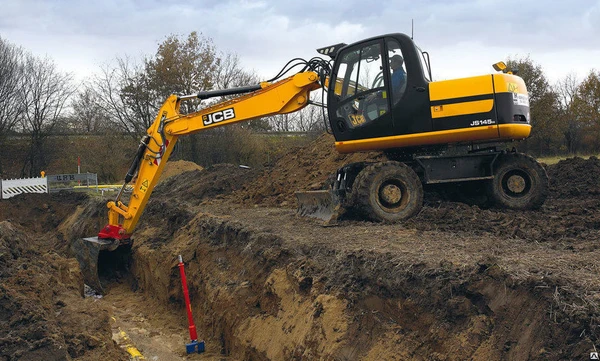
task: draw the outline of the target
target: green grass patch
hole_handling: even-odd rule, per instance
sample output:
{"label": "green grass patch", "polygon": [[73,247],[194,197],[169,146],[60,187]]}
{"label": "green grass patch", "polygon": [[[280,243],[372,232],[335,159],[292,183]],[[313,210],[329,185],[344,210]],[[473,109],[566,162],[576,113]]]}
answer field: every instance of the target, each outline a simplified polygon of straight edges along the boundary
{"label": "green grass patch", "polygon": [[552,165],[557,163],[562,160],[566,160],[565,159],[578,157],[580,158],[587,159],[591,157],[591,156],[600,157],[600,155],[595,154],[597,155],[566,155],[560,156],[544,157],[540,157],[536,159],[540,162],[548,165]]}

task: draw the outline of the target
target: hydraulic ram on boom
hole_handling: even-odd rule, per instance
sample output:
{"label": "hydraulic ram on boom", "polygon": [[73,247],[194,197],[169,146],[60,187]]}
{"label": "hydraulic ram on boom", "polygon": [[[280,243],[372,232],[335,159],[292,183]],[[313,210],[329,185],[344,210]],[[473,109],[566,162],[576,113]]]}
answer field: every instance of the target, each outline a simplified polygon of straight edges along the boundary
{"label": "hydraulic ram on boom", "polygon": [[[275,83],[264,82],[259,85],[231,89],[201,92],[194,95],[180,96],[172,95],[162,105],[155,120],[141,140],[134,160],[126,175],[124,183],[115,200],[108,202],[108,223],[95,237],[80,239],[73,247],[82,269],[85,283],[98,292],[104,292],[98,277],[97,263],[99,252],[103,250],[113,250],[122,245],[131,243],[131,235],[136,226],[179,136],[187,135],[213,128],[251,120],[271,115],[288,113],[297,111],[308,105],[309,93],[313,90],[322,88],[319,83],[320,77],[316,72],[308,71],[299,73]],[[234,99],[221,102],[196,112],[188,114],[180,114],[181,103],[194,99],[207,99],[212,97],[248,93]],[[125,187],[134,180],[133,189],[127,205],[121,200]]]}

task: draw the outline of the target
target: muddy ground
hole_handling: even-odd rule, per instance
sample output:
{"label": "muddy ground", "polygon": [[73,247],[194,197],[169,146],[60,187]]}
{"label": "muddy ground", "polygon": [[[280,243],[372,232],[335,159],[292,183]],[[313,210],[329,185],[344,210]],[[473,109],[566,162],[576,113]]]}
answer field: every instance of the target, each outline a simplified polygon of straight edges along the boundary
{"label": "muddy ground", "polygon": [[[109,292],[104,298],[83,297],[83,284],[74,259],[70,257],[69,243],[78,236],[94,236],[105,221],[105,200],[70,193],[19,196],[0,204],[0,360],[128,360],[128,356],[113,339],[114,329],[125,328],[147,359],[164,360],[200,359],[223,360],[587,360],[600,342],[600,218],[600,160],[574,158],[546,167],[551,180],[551,196],[539,211],[508,211],[488,207],[485,201],[463,203],[449,200],[446,190],[428,189],[423,210],[410,221],[395,225],[373,223],[349,218],[330,228],[295,214],[295,190],[319,189],[330,173],[346,162],[382,159],[377,153],[340,156],[333,150],[331,137],[324,136],[308,146],[284,156],[274,168],[261,171],[224,165],[189,171],[183,166],[157,187],[135,233],[134,246],[118,266],[103,264],[101,277]],[[183,350],[187,329],[176,255],[183,255],[199,334],[206,340],[207,354],[186,356]]]}

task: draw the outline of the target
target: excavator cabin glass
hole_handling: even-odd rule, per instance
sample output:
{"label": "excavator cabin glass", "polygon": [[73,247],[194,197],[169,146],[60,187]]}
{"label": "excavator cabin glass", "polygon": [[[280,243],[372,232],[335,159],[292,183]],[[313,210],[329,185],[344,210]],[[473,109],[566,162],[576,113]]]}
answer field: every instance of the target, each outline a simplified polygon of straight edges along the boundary
{"label": "excavator cabin glass", "polygon": [[387,69],[383,66],[382,45],[382,42],[368,43],[363,46],[346,52],[339,58],[340,63],[335,75],[336,81],[336,87],[335,92],[339,100],[336,116],[344,119],[345,125],[351,129],[364,126],[372,122],[381,116],[389,112],[390,107],[388,99],[389,95],[387,84]]}

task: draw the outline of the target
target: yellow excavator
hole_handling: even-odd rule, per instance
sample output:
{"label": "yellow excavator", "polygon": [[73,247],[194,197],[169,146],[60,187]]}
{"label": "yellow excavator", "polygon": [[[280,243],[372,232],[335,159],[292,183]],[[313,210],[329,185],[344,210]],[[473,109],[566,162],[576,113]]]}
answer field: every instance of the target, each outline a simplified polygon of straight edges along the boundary
{"label": "yellow excavator", "polygon": [[[326,129],[334,135],[336,151],[346,153],[377,150],[385,153],[387,161],[352,163],[339,168],[327,190],[298,192],[299,213],[332,222],[348,208],[365,218],[376,221],[395,222],[409,219],[421,209],[423,201],[423,185],[477,181],[486,182],[488,195],[500,206],[515,209],[535,209],[542,205],[548,193],[548,177],[543,167],[534,159],[517,151],[506,143],[527,138],[531,131],[528,93],[524,81],[513,73],[501,62],[494,65],[497,73],[454,80],[432,81],[429,55],[419,49],[409,36],[396,33],[369,38],[349,45],[338,44],[316,50],[330,59],[315,58],[304,62],[301,71],[284,79],[285,67],[278,77],[254,86],[202,92],[184,96],[171,95],[162,105],[154,122],[142,138],[135,158],[125,178],[124,184],[115,201],[108,202],[108,223],[95,237],[78,240],[73,246],[86,283],[98,292],[103,292],[97,273],[98,254],[103,250],[114,250],[119,246],[131,244],[131,236],[179,136],[183,136],[213,128],[273,115],[298,111],[310,103],[310,92],[323,90]],[[180,114],[181,103],[194,99],[204,99],[237,94],[233,99],[217,103],[190,114]],[[133,180],[133,189],[127,205],[121,200],[125,187]]]}

